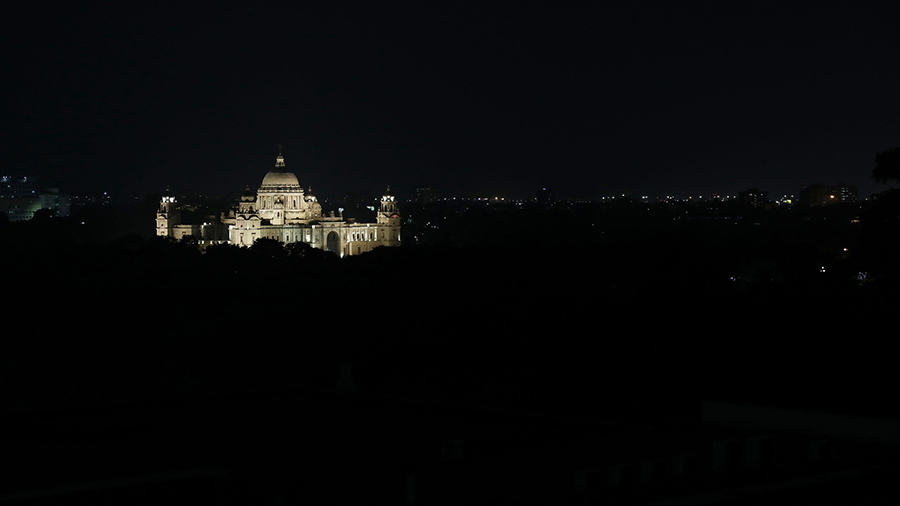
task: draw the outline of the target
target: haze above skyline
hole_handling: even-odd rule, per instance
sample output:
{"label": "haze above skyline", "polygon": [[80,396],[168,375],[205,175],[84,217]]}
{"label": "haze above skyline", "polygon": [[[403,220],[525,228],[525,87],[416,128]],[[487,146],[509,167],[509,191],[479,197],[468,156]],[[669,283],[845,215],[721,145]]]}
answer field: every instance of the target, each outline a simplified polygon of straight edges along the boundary
{"label": "haze above skyline", "polygon": [[140,194],[164,190],[232,193],[258,186],[282,145],[287,167],[316,192],[336,196],[348,191],[381,191],[386,186],[408,196],[416,186],[430,186],[441,195],[529,197],[542,186],[553,187],[560,198],[596,198],[612,194],[732,194],[754,186],[776,197],[814,183],[859,185],[861,198],[886,187],[870,180],[875,153],[900,144],[900,105],[896,99],[898,35],[892,11],[851,4],[757,2],[751,5],[644,3],[584,8],[531,4],[370,5],[365,7],[277,4],[239,8],[223,4],[202,10],[159,4],[150,6],[86,3],[52,11],[36,6],[15,9],[2,28],[6,77],[1,85],[2,123],[0,173],[34,175],[69,192],[97,190]]}

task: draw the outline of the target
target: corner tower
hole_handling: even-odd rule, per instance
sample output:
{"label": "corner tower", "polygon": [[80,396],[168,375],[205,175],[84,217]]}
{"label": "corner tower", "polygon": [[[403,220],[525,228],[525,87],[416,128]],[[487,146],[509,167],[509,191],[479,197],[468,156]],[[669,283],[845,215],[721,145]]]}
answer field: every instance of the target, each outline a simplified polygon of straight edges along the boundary
{"label": "corner tower", "polygon": [[380,204],[376,219],[379,231],[379,235],[387,246],[398,246],[400,243],[400,221],[399,208],[397,200],[388,186],[380,200]]}
{"label": "corner tower", "polygon": [[177,209],[175,196],[171,196],[171,191],[167,188],[166,194],[161,199],[156,218],[156,236],[163,236],[174,237],[174,227],[180,223],[180,213]]}

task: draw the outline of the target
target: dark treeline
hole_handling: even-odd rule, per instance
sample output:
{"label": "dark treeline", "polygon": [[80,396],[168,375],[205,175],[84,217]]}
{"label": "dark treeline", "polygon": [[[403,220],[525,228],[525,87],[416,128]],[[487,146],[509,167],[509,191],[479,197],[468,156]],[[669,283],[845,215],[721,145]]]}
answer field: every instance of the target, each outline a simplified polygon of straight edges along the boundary
{"label": "dark treeline", "polygon": [[784,382],[825,390],[830,385],[878,386],[890,379],[881,324],[891,319],[897,286],[895,197],[890,194],[871,205],[837,205],[819,209],[752,210],[713,204],[648,205],[626,200],[608,204],[531,208],[512,205],[467,206],[443,203],[405,209],[404,246],[343,259],[305,246],[262,241],[247,250],[225,245],[200,250],[194,243],[150,237],[152,215],[144,231],[99,240],[114,214],[63,219],[41,216],[29,222],[3,224],[1,255],[6,272],[3,395],[6,408],[68,407],[286,386],[334,387],[340,363],[352,363],[356,383],[362,391],[528,409],[593,414],[627,404],[688,409],[700,396],[751,384],[764,388]]}

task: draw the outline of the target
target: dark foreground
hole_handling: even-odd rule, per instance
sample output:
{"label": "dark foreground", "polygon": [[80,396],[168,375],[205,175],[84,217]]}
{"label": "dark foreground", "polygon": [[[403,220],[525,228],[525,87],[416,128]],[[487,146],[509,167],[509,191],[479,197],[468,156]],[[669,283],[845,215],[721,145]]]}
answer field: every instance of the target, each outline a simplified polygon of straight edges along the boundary
{"label": "dark foreground", "polygon": [[[842,481],[873,492],[893,468],[891,444],[837,440],[839,458],[824,464],[788,456],[808,452],[814,436],[716,427],[701,423],[701,400],[715,398],[892,419],[897,416],[891,339],[897,292],[890,219],[853,209],[802,215],[766,215],[734,222],[711,216],[693,221],[610,208],[595,214],[485,214],[426,231],[411,220],[405,233],[420,243],[346,259],[267,243],[246,251],[222,246],[200,253],[194,246],[131,235],[112,241],[86,241],[65,222],[7,226],[2,252],[6,267],[3,408],[13,430],[4,433],[8,472],[0,499],[25,504],[80,502],[170,503],[212,496],[219,502],[356,502],[361,499],[418,504],[474,502],[589,503],[608,500],[645,503],[750,487],[759,494],[821,493],[823,502],[853,494],[839,485],[758,488],[814,475],[831,484],[836,472],[869,471]],[[754,441],[762,435],[776,437],[770,461],[753,463],[747,445],[723,475],[717,451],[726,440]],[[336,390],[343,363],[352,365],[353,389]],[[726,496],[715,501],[752,502],[754,498]]]}

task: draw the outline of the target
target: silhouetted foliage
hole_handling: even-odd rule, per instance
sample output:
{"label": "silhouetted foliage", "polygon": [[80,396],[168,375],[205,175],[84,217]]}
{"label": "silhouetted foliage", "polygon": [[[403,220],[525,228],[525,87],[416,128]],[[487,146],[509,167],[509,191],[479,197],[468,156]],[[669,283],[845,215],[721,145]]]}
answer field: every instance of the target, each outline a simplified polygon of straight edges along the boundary
{"label": "silhouetted foliage", "polygon": [[273,239],[259,238],[250,246],[250,250],[253,254],[261,257],[276,258],[281,258],[286,256],[284,245],[279,241]]}
{"label": "silhouetted foliage", "polygon": [[286,254],[290,257],[294,257],[299,258],[308,257],[314,254],[315,251],[321,251],[303,242],[294,242],[285,246]]}
{"label": "silhouetted foliage", "polygon": [[236,265],[239,260],[246,254],[247,251],[238,246],[225,243],[208,246],[203,252],[208,260],[216,266],[223,268]]}
{"label": "silhouetted foliage", "polygon": [[875,168],[873,169],[872,176],[877,182],[900,182],[900,147],[895,147],[876,154],[875,161]]}
{"label": "silhouetted foliage", "polygon": [[51,220],[55,217],[55,212],[50,209],[40,209],[36,211],[30,220],[37,222],[43,222]]}
{"label": "silhouetted foliage", "polygon": [[858,260],[862,270],[870,271],[871,276],[891,279],[895,281],[900,280],[900,264],[897,260],[900,249],[900,190],[889,190],[879,195],[874,205],[863,213],[860,218],[862,229],[859,240],[859,247],[854,253],[854,258]]}
{"label": "silhouetted foliage", "polygon": [[[23,400],[26,391],[76,404],[105,399],[294,384],[333,387],[337,363],[352,361],[361,390],[588,414],[635,396],[658,399],[697,396],[713,376],[720,386],[754,375],[752,365],[774,349],[782,357],[800,357],[819,342],[806,336],[830,335],[837,325],[831,315],[841,314],[847,329],[893,310],[890,302],[855,282],[858,270],[891,273],[896,245],[888,244],[898,217],[889,196],[861,216],[862,233],[849,225],[852,207],[761,214],[752,221],[733,218],[731,210],[623,203],[537,209],[502,206],[468,209],[450,204],[415,209],[403,235],[418,235],[419,245],[377,250],[347,259],[308,246],[261,239],[249,248],[215,244],[202,251],[190,242],[133,234],[105,243],[85,239],[80,221],[56,218],[47,223],[12,223],[0,244],[0,260],[10,267],[6,282],[18,289],[7,310],[27,321],[40,322],[31,333],[8,337],[4,387]],[[103,213],[85,217],[103,224]],[[76,329],[92,329],[85,338]]]}

